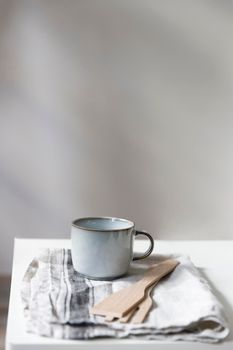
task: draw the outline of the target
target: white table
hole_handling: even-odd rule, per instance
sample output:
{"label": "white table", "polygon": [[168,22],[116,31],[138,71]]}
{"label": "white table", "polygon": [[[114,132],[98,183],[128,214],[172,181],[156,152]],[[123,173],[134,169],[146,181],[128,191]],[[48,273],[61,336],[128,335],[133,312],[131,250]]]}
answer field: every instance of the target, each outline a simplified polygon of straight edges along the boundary
{"label": "white table", "polygon": [[[71,341],[53,339],[27,334],[24,329],[24,320],[22,310],[20,295],[20,284],[26,268],[38,250],[43,247],[70,247],[70,240],[30,239],[15,239],[12,279],[8,319],[6,341],[6,350],[84,350],[104,350],[110,348],[112,350],[119,349],[123,350],[136,349],[140,349],[143,345],[147,350],[151,349],[164,350],[170,349],[177,350],[187,349],[191,350],[195,349],[204,350],[217,348],[222,350],[233,349],[233,334],[231,334],[225,342],[215,345],[199,343],[153,341],[137,340],[118,340],[114,339]],[[233,331],[233,278],[232,274],[233,268],[233,241],[156,241],[155,247],[155,251],[162,254],[177,253],[188,254],[197,267],[204,269],[205,274],[211,284],[215,289],[218,296],[225,308],[231,327]],[[135,245],[137,251],[144,251],[148,242],[143,241],[137,241]]]}

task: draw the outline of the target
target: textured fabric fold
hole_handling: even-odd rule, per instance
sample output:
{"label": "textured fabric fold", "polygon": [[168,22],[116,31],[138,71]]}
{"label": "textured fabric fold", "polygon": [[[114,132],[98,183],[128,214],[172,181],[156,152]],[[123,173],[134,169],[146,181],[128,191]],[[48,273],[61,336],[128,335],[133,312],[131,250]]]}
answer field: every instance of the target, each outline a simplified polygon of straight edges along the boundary
{"label": "textured fabric fold", "polygon": [[[85,278],[76,272],[73,267],[70,250],[62,249],[44,249],[33,260],[25,273],[22,283],[21,293],[27,331],[44,336],[49,336],[64,339],[87,339],[101,337],[131,338],[136,337],[146,339],[199,341],[213,343],[225,339],[229,333],[229,329],[222,305],[215,296],[207,281],[193,264],[187,256],[173,255],[168,256],[154,255],[142,262],[133,263],[127,276],[111,281],[96,281]],[[118,322],[108,323],[100,316],[94,316],[90,314],[90,308],[108,295],[121,289],[142,278],[143,274],[150,265],[163,261],[168,258],[176,258],[180,263],[173,273],[162,279],[158,285],[153,289],[152,294],[154,305],[147,318],[143,324],[122,324]]]}

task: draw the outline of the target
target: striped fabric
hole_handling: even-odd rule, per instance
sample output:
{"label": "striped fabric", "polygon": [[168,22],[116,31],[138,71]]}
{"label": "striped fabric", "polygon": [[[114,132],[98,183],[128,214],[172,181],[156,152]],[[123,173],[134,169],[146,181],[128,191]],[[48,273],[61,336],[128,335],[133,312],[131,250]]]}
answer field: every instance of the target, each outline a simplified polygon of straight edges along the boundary
{"label": "striped fabric", "polygon": [[[229,328],[225,318],[223,308],[200,271],[194,266],[188,257],[175,255],[167,256],[152,256],[143,262],[136,262],[132,264],[129,274],[123,278],[112,281],[97,281],[89,280],[79,275],[73,268],[70,250],[62,249],[44,249],[31,262],[23,278],[21,293],[27,331],[44,336],[66,339],[87,339],[101,337],[131,338],[136,337],[144,339],[177,340],[212,342],[217,342],[226,338],[229,332]],[[92,316],[89,311],[92,306],[110,294],[119,290],[140,279],[150,265],[163,261],[168,258],[175,258],[181,262],[173,273],[165,278],[154,288],[152,295],[154,302],[153,308],[143,324],[135,325],[130,323],[122,325],[118,322],[108,323],[100,316]]]}

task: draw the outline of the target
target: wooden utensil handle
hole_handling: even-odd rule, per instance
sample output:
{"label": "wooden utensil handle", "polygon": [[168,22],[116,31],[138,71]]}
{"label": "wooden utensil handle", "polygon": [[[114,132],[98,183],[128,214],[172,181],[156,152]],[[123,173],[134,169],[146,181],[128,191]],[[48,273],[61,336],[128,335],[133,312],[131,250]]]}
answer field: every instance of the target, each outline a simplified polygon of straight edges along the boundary
{"label": "wooden utensil handle", "polygon": [[145,319],[153,305],[153,301],[150,295],[151,292],[157,283],[152,285],[148,288],[147,287],[146,297],[138,306],[138,307],[135,313],[133,314],[131,320],[130,318],[130,322],[136,324],[144,322]]}
{"label": "wooden utensil handle", "polygon": [[171,259],[167,260],[150,269],[141,280],[137,282],[137,283],[141,285],[144,289],[147,288],[153,284],[158,281],[163,277],[169,273],[174,270],[179,263],[177,260],[176,260]]}

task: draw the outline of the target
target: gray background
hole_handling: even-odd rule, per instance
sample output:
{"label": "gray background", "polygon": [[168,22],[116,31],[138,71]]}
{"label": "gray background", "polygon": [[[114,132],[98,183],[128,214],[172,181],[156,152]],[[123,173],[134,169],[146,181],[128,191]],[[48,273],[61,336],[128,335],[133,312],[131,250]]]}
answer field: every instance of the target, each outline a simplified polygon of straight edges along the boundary
{"label": "gray background", "polygon": [[135,221],[138,227],[146,229],[160,239],[233,239],[233,132],[232,99],[233,75],[232,67],[232,2],[226,0],[154,1],[144,0],[22,1],[0,0],[0,236],[0,273],[10,272],[14,237],[69,237],[71,220],[77,217],[89,215],[104,215],[125,217]]}

